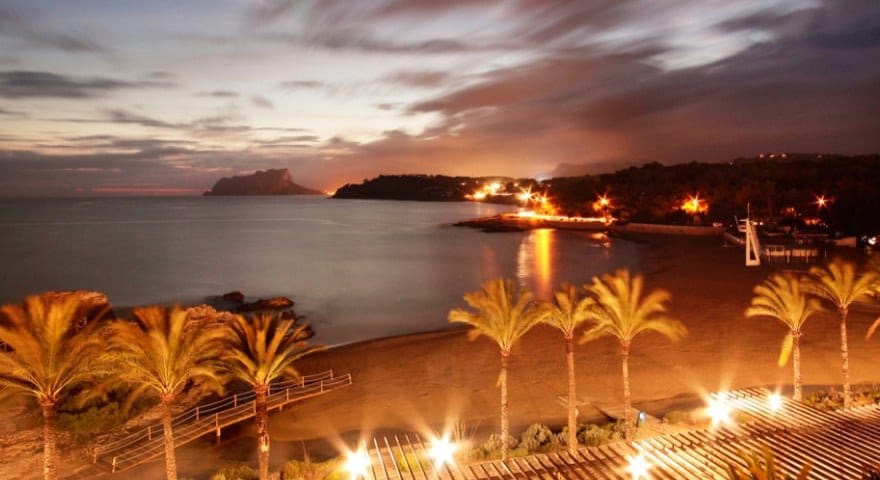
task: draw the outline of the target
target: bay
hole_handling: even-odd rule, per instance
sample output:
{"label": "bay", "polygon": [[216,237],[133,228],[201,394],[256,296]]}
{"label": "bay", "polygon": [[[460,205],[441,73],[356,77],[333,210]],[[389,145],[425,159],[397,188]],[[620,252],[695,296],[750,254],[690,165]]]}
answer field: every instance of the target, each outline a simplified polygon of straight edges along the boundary
{"label": "bay", "polygon": [[490,233],[450,226],[456,221],[511,210],[510,206],[473,203],[440,203],[363,200],[333,200],[320,197],[143,197],[127,198],[0,200],[0,302],[19,302],[25,295],[49,290],[84,289],[105,292],[113,304],[124,307],[157,303],[199,303],[233,289],[242,291],[250,298],[287,295],[296,301],[295,310],[315,327],[318,342],[336,344],[447,327],[447,311],[464,305],[462,294],[477,288],[484,280],[499,276],[515,278],[533,288],[538,296],[546,298],[561,281],[584,283],[593,276],[620,267],[638,268],[640,258],[638,245],[592,233],[537,230],[526,232]]}

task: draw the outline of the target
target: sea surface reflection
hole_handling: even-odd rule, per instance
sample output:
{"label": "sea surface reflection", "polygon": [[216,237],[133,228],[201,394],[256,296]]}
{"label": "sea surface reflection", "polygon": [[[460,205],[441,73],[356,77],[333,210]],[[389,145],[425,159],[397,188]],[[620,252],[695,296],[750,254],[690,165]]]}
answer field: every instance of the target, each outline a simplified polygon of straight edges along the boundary
{"label": "sea surface reflection", "polygon": [[501,276],[516,278],[532,287],[539,298],[549,298],[554,287],[563,281],[583,284],[596,274],[623,266],[639,266],[639,248],[634,244],[586,232],[566,232],[547,229],[508,233],[487,233],[449,225],[460,219],[491,215],[511,207],[474,203],[440,203],[340,200],[304,197],[228,198],[200,198],[55,199],[0,201],[0,263],[5,268],[0,280],[0,302],[18,301],[26,294],[53,289],[88,289],[106,292],[114,304],[122,306],[172,302],[195,303],[231,290],[240,290],[251,297],[281,295],[293,297],[298,312],[314,325],[319,340],[331,344],[446,327],[448,309],[463,306],[462,293],[476,289],[486,279]]}

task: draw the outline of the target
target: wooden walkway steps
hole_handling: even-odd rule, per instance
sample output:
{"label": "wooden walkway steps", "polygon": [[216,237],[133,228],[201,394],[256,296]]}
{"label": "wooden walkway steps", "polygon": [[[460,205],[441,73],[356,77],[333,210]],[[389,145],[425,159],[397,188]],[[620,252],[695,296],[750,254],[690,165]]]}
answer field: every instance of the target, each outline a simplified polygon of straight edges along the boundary
{"label": "wooden walkway steps", "polygon": [[[175,446],[180,446],[212,432],[219,438],[222,428],[241,422],[254,416],[254,395],[253,390],[232,395],[208,404],[199,405],[174,417],[172,423]],[[164,456],[163,429],[161,422],[156,422],[114,442],[100,446],[93,453],[93,464],[103,471],[113,473],[123,471],[145,462]],[[324,394],[351,385],[352,381],[350,374],[335,376],[330,370],[319,374],[303,376],[300,380],[273,384],[270,389],[268,404],[269,411],[276,409],[280,410],[288,404]]]}
{"label": "wooden walkway steps", "polygon": [[499,461],[480,462],[463,465],[445,465],[436,469],[428,454],[430,446],[417,435],[399,435],[377,438],[369,446],[371,462],[367,476],[367,480],[463,480],[528,479],[629,480],[633,478],[628,469],[630,459],[641,455],[650,467],[647,478],[656,480],[727,479],[726,465],[732,463],[744,465],[738,455],[740,451],[760,451],[765,445],[772,450],[784,473],[792,476],[807,462],[813,463],[810,480],[880,479],[880,407],[873,405],[855,408],[848,411],[822,411],[784,398],[778,409],[771,408],[769,400],[771,393],[764,389],[746,389],[728,393],[724,400],[734,413],[748,419],[740,424],[657,436],[633,442],[621,442],[595,447],[579,448],[574,455],[564,451],[513,458],[506,464]]}

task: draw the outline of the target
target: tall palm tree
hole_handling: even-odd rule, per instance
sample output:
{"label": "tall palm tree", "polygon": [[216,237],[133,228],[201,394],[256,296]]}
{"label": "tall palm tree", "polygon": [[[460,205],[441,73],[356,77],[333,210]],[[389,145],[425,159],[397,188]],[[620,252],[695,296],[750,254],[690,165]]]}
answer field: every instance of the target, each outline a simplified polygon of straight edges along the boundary
{"label": "tall palm tree", "polygon": [[627,440],[632,440],[634,434],[628,364],[631,343],[638,334],[653,331],[675,341],[686,335],[685,325],[667,315],[667,305],[671,297],[667,291],[659,289],[654,290],[642,297],[644,280],[642,275],[632,276],[627,269],[620,269],[613,273],[604,274],[601,278],[594,277],[591,285],[585,287],[596,301],[589,314],[596,324],[583,334],[580,343],[584,343],[606,336],[613,336],[619,341],[621,349],[624,396],[624,418]]}
{"label": "tall palm tree", "polygon": [[465,294],[463,298],[473,311],[454,309],[449,312],[448,321],[455,323],[464,323],[474,327],[469,333],[469,337],[472,341],[483,334],[497,343],[500,350],[501,366],[498,382],[501,392],[501,426],[502,460],[506,462],[509,458],[509,423],[508,414],[507,375],[509,359],[512,347],[534,326],[541,321],[541,311],[533,301],[533,295],[526,287],[520,287],[512,280],[500,278],[484,282],[479,290]]}
{"label": "tall palm tree", "polygon": [[227,340],[229,348],[227,363],[231,375],[251,385],[255,394],[255,418],[257,423],[259,476],[260,480],[267,480],[269,476],[270,437],[268,427],[268,399],[272,382],[282,378],[296,379],[301,378],[293,363],[304,356],[322,349],[324,347],[309,345],[309,339],[314,335],[308,325],[298,323],[295,317],[276,313],[259,313],[247,318],[239,315],[235,316],[230,326],[231,334]]}
{"label": "tall palm tree", "polygon": [[783,367],[787,362],[790,355],[793,359],[793,377],[794,399],[798,401],[802,400],[802,380],[800,364],[800,353],[799,344],[803,325],[809,317],[821,311],[822,307],[817,299],[810,296],[802,289],[802,280],[790,274],[775,274],[754,288],[755,296],[745,313],[747,317],[764,316],[771,317],[780,321],[790,329],[784,340],[778,364]]}
{"label": "tall palm tree", "polygon": [[222,342],[228,333],[222,328],[204,328],[188,322],[188,314],[180,307],[166,308],[158,306],[135,308],[132,313],[132,321],[119,321],[113,325],[110,347],[117,362],[117,380],[133,387],[129,402],[144,396],[158,397],[162,410],[163,433],[166,461],[166,475],[168,480],[177,480],[177,470],[172,425],[172,407],[177,397],[189,386],[209,391],[222,391],[221,375],[224,351]]}
{"label": "tall palm tree", "polygon": [[35,398],[42,411],[44,443],[43,477],[48,480],[57,479],[56,413],[58,405],[72,389],[95,380],[109,372],[102,360],[103,342],[101,338],[104,326],[94,322],[78,328],[82,315],[80,302],[75,298],[69,297],[55,301],[39,296],[28,296],[22,305],[6,305],[0,308],[0,344],[5,344],[5,348],[0,349],[0,388]]}
{"label": "tall palm tree", "polygon": [[859,274],[854,264],[836,257],[824,267],[814,267],[810,269],[811,280],[810,287],[815,294],[833,304],[836,308],[840,316],[840,329],[842,372],[844,395],[844,408],[851,408],[852,398],[849,376],[849,368],[847,330],[847,317],[850,305],[855,301],[867,297],[875,287],[879,277],[876,272],[869,271]]}
{"label": "tall palm tree", "polygon": [[542,321],[556,328],[562,332],[566,346],[566,355],[568,379],[568,399],[567,403],[568,415],[568,450],[573,453],[577,446],[576,399],[576,391],[574,353],[574,341],[575,331],[585,322],[589,319],[589,310],[594,300],[589,297],[581,297],[578,288],[565,282],[554,294],[553,301],[543,305]]}

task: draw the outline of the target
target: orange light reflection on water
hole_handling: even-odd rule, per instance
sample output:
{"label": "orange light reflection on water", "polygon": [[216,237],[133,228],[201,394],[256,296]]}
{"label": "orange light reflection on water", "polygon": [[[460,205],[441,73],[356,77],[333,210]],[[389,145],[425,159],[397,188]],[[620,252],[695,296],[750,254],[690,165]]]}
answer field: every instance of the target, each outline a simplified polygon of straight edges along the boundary
{"label": "orange light reflection on water", "polygon": [[530,280],[537,299],[549,300],[553,293],[553,252],[555,231],[551,229],[533,229],[523,239],[520,245],[517,262],[518,270],[518,276],[521,281]]}

